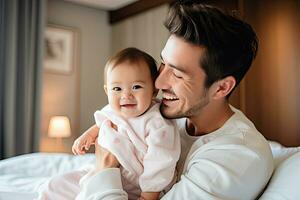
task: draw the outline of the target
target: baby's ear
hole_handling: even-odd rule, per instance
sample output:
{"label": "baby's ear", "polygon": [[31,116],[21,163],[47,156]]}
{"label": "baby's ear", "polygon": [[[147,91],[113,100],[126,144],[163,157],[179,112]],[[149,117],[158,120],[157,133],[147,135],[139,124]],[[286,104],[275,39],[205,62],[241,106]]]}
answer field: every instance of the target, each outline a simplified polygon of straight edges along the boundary
{"label": "baby's ear", "polygon": [[103,87],[106,94],[107,96],[107,85],[104,85]]}

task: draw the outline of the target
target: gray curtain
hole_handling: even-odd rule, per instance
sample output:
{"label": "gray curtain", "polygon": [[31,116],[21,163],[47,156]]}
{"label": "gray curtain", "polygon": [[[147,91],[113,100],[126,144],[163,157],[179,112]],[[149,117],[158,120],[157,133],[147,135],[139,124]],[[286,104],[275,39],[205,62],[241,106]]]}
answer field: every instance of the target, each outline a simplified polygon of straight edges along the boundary
{"label": "gray curtain", "polygon": [[43,46],[43,35],[46,17],[46,0],[0,0],[0,159],[6,158],[17,155],[38,151],[39,146],[40,126],[40,105],[42,74]]}

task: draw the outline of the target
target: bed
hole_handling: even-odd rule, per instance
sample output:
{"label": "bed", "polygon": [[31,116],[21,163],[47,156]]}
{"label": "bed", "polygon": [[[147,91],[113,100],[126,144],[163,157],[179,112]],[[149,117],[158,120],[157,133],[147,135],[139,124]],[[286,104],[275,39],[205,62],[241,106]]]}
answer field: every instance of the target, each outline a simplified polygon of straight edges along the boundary
{"label": "bed", "polygon": [[[51,179],[51,177],[85,167],[94,163],[94,158],[93,154],[87,154],[83,156],[74,156],[69,154],[57,153],[32,153],[11,158],[0,161],[0,200],[16,200],[14,199],[31,200],[37,198],[39,190]],[[286,148],[275,142],[269,142],[274,156],[274,160],[276,169],[273,174],[268,186],[259,200],[282,200],[286,199],[293,200],[300,200],[300,191],[298,188],[298,182],[300,179],[300,148]]]}
{"label": "bed", "polygon": [[14,157],[0,161],[0,200],[16,200],[20,199],[25,200],[32,200],[37,198],[39,190],[41,189],[43,185],[47,183],[52,177],[57,175],[69,172],[76,169],[80,169],[89,165],[93,164],[95,160],[93,154],[87,154],[83,156],[74,156],[70,154],[58,153],[33,153]]}

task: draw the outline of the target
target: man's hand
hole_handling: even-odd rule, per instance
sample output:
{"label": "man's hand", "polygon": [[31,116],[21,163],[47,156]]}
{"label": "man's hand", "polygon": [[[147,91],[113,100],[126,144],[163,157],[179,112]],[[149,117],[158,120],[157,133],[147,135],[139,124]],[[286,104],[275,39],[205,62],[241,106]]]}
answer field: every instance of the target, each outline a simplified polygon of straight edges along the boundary
{"label": "man's hand", "polygon": [[118,168],[120,165],[116,157],[110,152],[106,149],[102,147],[96,142],[95,145],[96,164],[96,171],[102,171],[103,169],[112,168]]}

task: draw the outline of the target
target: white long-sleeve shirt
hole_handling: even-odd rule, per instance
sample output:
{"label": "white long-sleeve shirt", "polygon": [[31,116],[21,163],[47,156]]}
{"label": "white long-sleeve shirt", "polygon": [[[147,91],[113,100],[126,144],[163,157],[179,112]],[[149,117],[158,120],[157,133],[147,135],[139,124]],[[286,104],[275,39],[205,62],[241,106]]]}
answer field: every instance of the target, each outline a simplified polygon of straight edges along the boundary
{"label": "white long-sleeve shirt", "polygon": [[[178,165],[179,171],[181,175],[177,183],[164,195],[162,199],[169,200],[182,200],[186,199],[193,200],[253,200],[259,195],[267,183],[273,171],[273,157],[269,146],[266,140],[256,129],[250,120],[247,119],[239,110],[232,108],[235,113],[221,128],[209,134],[197,137],[192,137],[188,135],[185,129],[185,119],[177,120],[181,135],[182,153]],[[87,200],[123,200],[128,199],[126,192],[122,188],[120,170],[116,168],[110,168],[102,171],[96,174],[86,181],[81,190],[81,195]]]}

